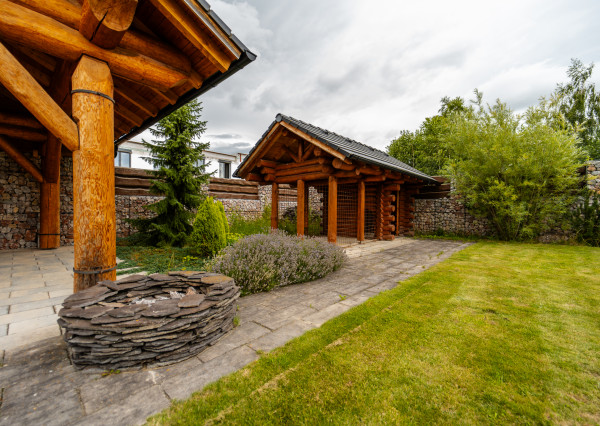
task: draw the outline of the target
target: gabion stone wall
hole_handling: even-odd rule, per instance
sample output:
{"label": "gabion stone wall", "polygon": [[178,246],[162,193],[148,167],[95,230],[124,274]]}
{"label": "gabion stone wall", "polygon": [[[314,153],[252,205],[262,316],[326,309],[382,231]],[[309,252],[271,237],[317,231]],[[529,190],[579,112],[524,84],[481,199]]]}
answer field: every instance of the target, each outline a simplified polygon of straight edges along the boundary
{"label": "gabion stone wall", "polygon": [[469,213],[463,204],[453,197],[433,199],[419,199],[415,200],[414,225],[414,229],[416,233],[433,234],[440,231],[447,233],[463,235],[489,236],[493,234],[492,228],[486,219],[477,218]]}
{"label": "gabion stone wall", "polygon": [[[39,212],[39,183],[3,152],[0,150],[0,249],[37,248],[37,235]],[[29,154],[25,154],[27,158],[39,167],[41,162],[39,157],[35,157]]]}
{"label": "gabion stone wall", "polygon": [[240,288],[236,286],[233,279],[219,274],[188,271],[180,271],[167,274],[135,275],[116,281],[103,281],[92,287],[74,294],[66,298],[59,313],[59,324],[64,330],[63,337],[67,343],[72,362],[78,368],[94,367],[105,370],[149,366],[160,366],[183,360],[197,354],[214,343],[232,328],[236,309],[236,300],[240,294]]}
{"label": "gabion stone wall", "polygon": [[587,184],[590,189],[600,194],[600,160],[596,161],[592,161],[588,164],[587,169]]}

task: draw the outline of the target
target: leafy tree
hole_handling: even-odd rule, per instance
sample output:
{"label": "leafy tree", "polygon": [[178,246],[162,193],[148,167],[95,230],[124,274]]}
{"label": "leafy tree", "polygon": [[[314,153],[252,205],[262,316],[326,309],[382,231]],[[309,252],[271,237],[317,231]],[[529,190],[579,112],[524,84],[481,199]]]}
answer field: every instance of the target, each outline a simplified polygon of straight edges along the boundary
{"label": "leafy tree", "polygon": [[458,97],[451,99],[445,96],[441,101],[439,115],[427,118],[415,132],[402,131],[399,137],[391,142],[387,148],[388,154],[411,166],[431,175],[439,174],[446,164],[451,155],[444,137],[447,131],[447,119],[455,113],[462,113],[468,110],[462,98]]}
{"label": "leafy tree", "polygon": [[145,207],[157,215],[147,219],[135,219],[130,222],[140,231],[133,238],[136,242],[160,246],[168,245],[184,246],[193,229],[191,222],[194,217],[194,213],[205,197],[201,186],[208,182],[209,177],[205,170],[203,151],[209,147],[209,143],[197,142],[206,129],[206,121],[200,120],[202,108],[200,103],[192,101],[158,122],[155,128],[150,129],[153,135],[160,139],[150,142],[143,141],[152,156],[144,158],[156,168],[151,172],[156,178],[149,189],[152,194],[164,196],[161,200]]}
{"label": "leafy tree", "polygon": [[449,120],[446,138],[454,157],[449,163],[448,169],[458,193],[473,213],[489,219],[501,239],[508,240],[530,239],[560,222],[571,205],[577,184],[576,170],[581,153],[577,146],[577,135],[568,128],[557,128],[553,124],[554,116],[545,103],[529,108],[525,114],[517,115],[505,104],[498,101],[492,106],[483,106],[481,93],[477,92],[476,107],[466,113],[455,115]]}
{"label": "leafy tree", "polygon": [[591,80],[594,64],[586,66],[578,59],[573,59],[566,75],[571,79],[568,83],[558,84],[553,97],[555,105],[564,116],[567,122],[580,131],[580,145],[591,158],[596,159],[600,158],[600,93],[595,93],[595,85]]}

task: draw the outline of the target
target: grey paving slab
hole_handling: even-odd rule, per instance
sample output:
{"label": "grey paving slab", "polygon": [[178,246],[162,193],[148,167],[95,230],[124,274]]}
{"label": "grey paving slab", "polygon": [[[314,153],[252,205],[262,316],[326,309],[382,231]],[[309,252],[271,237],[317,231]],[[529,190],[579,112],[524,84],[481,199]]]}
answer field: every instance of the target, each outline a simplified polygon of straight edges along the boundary
{"label": "grey paving slab", "polygon": [[316,326],[300,320],[292,320],[283,326],[260,338],[255,340],[249,344],[250,347],[258,351],[268,352],[303,334],[307,331],[315,327]]}
{"label": "grey paving slab", "polygon": [[344,268],[322,279],[278,289],[274,291],[245,297],[239,300],[237,315],[241,324],[201,354],[176,364],[160,368],[114,374],[103,377],[99,374],[75,370],[71,364],[56,320],[61,301],[72,292],[73,248],[69,247],[51,251],[22,250],[9,253],[0,252],[0,267],[7,271],[0,279],[0,363],[0,388],[4,389],[0,414],[0,425],[41,424],[129,425],[143,423],[147,417],[167,407],[172,399],[184,399],[205,386],[259,358],[257,351],[269,352],[382,292],[396,286],[398,282],[427,269],[468,245],[454,241],[398,239],[392,242],[372,242],[346,249],[350,260]]}

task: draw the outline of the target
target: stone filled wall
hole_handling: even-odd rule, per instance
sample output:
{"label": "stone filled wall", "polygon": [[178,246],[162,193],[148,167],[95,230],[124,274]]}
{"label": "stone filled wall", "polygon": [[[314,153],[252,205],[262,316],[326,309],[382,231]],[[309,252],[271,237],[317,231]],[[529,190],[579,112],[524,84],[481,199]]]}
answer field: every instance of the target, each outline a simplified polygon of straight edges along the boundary
{"label": "stone filled wall", "polygon": [[[39,212],[39,184],[30,174],[26,172],[14,161],[0,150],[0,249],[37,248],[37,232]],[[25,154],[27,158],[39,167],[41,162],[40,158],[29,154]]]}
{"label": "stone filled wall", "polygon": [[[37,234],[39,229],[40,197],[40,185],[14,161],[0,150],[0,250],[12,249],[37,248]],[[129,236],[132,232],[132,226],[124,219],[131,218],[149,217],[152,213],[143,207],[158,201],[161,197],[151,196],[137,196],[115,195],[117,238]],[[60,213],[61,231],[61,245],[73,245],[73,190],[72,186],[73,176],[72,158],[63,156],[61,163],[61,209]],[[235,212],[249,218],[261,216],[265,200],[270,203],[271,185],[260,187],[259,200],[221,199],[227,215]],[[40,157],[29,154],[25,154],[33,163],[41,167]]]}
{"label": "stone filled wall", "polygon": [[600,160],[595,160],[597,161],[592,161],[588,164],[587,169],[587,182],[588,188],[600,194]]}
{"label": "stone filled wall", "polygon": [[419,199],[415,200],[415,210],[413,223],[415,232],[426,234],[433,234],[439,231],[452,234],[487,236],[492,235],[493,231],[489,223],[486,219],[477,218],[470,214],[462,203],[454,197],[446,197],[448,198],[428,199]]}

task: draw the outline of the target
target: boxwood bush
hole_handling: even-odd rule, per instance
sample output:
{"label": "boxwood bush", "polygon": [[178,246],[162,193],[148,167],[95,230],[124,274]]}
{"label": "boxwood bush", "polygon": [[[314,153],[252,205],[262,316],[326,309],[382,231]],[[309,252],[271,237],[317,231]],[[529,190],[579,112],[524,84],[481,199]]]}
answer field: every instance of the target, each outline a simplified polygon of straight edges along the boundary
{"label": "boxwood bush", "polygon": [[238,241],[232,246],[226,248],[212,263],[212,270],[234,278],[237,284],[242,290],[242,294],[248,294],[271,290],[275,287],[304,282],[320,278],[340,268],[346,260],[346,256],[341,248],[327,242],[311,238],[302,239],[295,236],[286,235],[284,232],[276,230],[268,234],[259,234],[248,236]]}
{"label": "boxwood bush", "polygon": [[194,250],[199,254],[203,256],[211,256],[216,254],[227,245],[227,235],[229,231],[228,223],[224,211],[222,203],[218,201],[214,201],[212,197],[207,197],[199,207],[193,225],[193,231],[190,237],[190,242]]}

